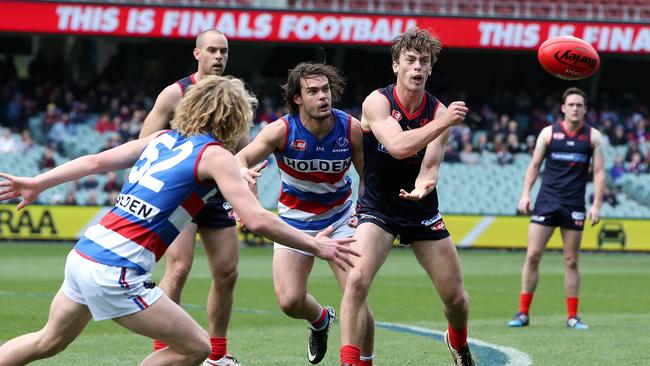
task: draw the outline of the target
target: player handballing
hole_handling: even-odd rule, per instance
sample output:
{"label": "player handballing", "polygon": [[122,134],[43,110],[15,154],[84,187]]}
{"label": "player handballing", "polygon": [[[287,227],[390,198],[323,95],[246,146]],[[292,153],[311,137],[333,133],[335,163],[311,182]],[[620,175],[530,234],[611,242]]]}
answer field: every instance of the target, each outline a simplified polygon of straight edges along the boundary
{"label": "player handballing", "polygon": [[[583,122],[587,107],[586,94],[579,88],[569,88],[563,93],[561,110],[564,115],[564,120],[544,128],[539,134],[533,155],[525,176],[522,194],[518,206],[520,212],[532,215],[528,233],[528,244],[526,257],[521,276],[520,310],[508,324],[511,327],[529,326],[529,310],[539,278],[539,267],[545,248],[555,229],[559,226],[562,234],[565,269],[564,283],[565,287],[567,312],[567,327],[577,329],[589,329],[578,316],[578,300],[580,281],[578,262],[583,229],[585,220],[590,220],[593,226],[599,223],[603,192],[605,184],[604,161],[601,132]],[[594,202],[589,210],[585,215],[585,191],[589,176],[590,160],[593,171],[594,191]],[[539,174],[541,163],[546,160],[544,174],[539,192],[532,213],[530,192]]]}
{"label": "player handballing", "polygon": [[468,110],[463,102],[454,102],[447,108],[424,89],[441,49],[440,41],[427,31],[415,28],[393,39],[391,50],[393,71],[397,78],[396,84],[374,91],[364,100],[361,124],[363,129],[364,171],[365,189],[360,199],[359,220],[354,247],[364,256],[353,260],[355,266],[348,274],[341,307],[341,365],[351,366],[360,364],[359,350],[368,318],[367,296],[373,278],[389,254],[394,239],[399,236],[402,244],[411,245],[417,259],[429,276],[442,300],[449,324],[445,339],[456,365],[474,365],[467,340],[468,298],[464,288],[459,258],[439,211],[436,189],[439,169],[452,126],[463,121]]}

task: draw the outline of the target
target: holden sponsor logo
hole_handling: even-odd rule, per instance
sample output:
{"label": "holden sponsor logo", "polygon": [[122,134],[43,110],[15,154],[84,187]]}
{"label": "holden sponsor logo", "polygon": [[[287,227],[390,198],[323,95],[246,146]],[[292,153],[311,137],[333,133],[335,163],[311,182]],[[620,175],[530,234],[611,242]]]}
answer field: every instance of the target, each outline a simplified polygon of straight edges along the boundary
{"label": "holden sponsor logo", "polygon": [[307,144],[304,140],[298,139],[294,141],[293,142],[291,146],[293,150],[302,151],[306,150],[307,146]]}
{"label": "holden sponsor logo", "polygon": [[575,146],[575,141],[568,140],[570,141],[567,141],[566,145],[569,146]]}
{"label": "holden sponsor logo", "polygon": [[392,110],[391,115],[395,120],[399,121],[403,118],[402,117],[401,113],[397,110]]}
{"label": "holden sponsor logo", "polygon": [[[565,51],[559,51],[555,53],[554,58],[559,62],[565,65],[574,66],[581,66],[581,64],[593,69],[597,63],[597,59],[593,58],[573,52],[570,49]],[[579,51],[584,49],[579,47],[575,48]]]}
{"label": "holden sponsor logo", "polygon": [[325,160],[317,159],[307,160],[293,159],[285,156],[283,160],[284,164],[294,170],[305,173],[317,172],[334,173],[338,173],[347,170],[351,164],[351,159],[339,160]]}
{"label": "holden sponsor logo", "polygon": [[587,141],[589,138],[589,136],[583,134],[583,135],[578,136],[578,140],[581,141]]}
{"label": "holden sponsor logo", "polygon": [[533,215],[532,217],[531,215],[531,220],[537,222],[544,222],[546,217],[538,215]]}
{"label": "holden sponsor logo", "polygon": [[344,137],[339,137],[337,140],[337,142],[338,146],[343,147],[348,145],[349,143],[348,139]]}
{"label": "holden sponsor logo", "polygon": [[556,140],[563,140],[565,138],[565,134],[561,132],[555,132],[557,133],[553,133],[552,138]]}
{"label": "holden sponsor logo", "polygon": [[142,220],[150,222],[160,212],[159,208],[135,196],[126,194],[120,194],[117,198],[115,206],[133,215]]}

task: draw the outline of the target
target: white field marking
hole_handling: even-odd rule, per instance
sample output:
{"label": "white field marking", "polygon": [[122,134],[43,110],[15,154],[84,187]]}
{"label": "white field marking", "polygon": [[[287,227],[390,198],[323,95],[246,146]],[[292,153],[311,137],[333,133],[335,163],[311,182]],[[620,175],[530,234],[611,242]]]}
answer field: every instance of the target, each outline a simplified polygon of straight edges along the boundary
{"label": "white field marking", "polygon": [[496,218],[495,216],[484,216],[474,228],[462,238],[459,244],[460,247],[465,248],[470,247],[474,242],[483,232],[489,228]]}
{"label": "white field marking", "polygon": [[[476,358],[480,359],[480,364],[486,366],[529,366],[533,364],[532,358],[527,354],[511,347],[507,347],[496,345],[473,338],[468,338],[468,343],[476,348],[471,352],[476,354]],[[442,340],[445,332],[419,327],[393,323],[379,322],[374,323],[379,327],[399,332],[409,333],[415,335],[426,336],[434,338],[438,340]],[[491,361],[486,356],[493,352],[502,353],[507,359],[505,363],[496,361]],[[488,349],[488,352],[480,352],[480,348]]]}

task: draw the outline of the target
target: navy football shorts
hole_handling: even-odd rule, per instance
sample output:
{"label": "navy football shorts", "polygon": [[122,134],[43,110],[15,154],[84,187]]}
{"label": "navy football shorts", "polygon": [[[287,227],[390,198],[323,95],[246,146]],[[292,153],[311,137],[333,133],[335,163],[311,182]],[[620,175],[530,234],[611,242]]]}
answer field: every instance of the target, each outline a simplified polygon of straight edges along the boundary
{"label": "navy football shorts", "polygon": [[583,230],[586,217],[586,211],[584,206],[570,205],[564,205],[560,203],[542,202],[536,202],[531,218],[531,222],[545,226],[566,228],[567,229],[581,231]]}
{"label": "navy football shorts", "polygon": [[359,224],[366,222],[372,223],[378,226],[387,232],[399,238],[402,245],[409,245],[416,241],[431,241],[440,240],[449,237],[450,235],[440,213],[436,213],[433,217],[419,219],[390,216],[385,215],[377,211],[367,208],[361,208],[357,213],[359,220]]}
{"label": "navy football shorts", "polygon": [[210,197],[202,209],[192,221],[200,227],[211,228],[224,228],[236,226],[236,222],[234,212],[231,206],[219,192]]}

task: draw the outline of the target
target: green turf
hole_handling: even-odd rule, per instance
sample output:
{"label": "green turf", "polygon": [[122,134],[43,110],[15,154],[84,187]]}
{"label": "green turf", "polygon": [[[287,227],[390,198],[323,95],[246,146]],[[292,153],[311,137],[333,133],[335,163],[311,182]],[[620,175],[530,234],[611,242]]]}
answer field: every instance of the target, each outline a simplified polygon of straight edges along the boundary
{"label": "green turf", "polygon": [[[531,328],[510,330],[505,325],[517,308],[520,271],[524,252],[462,251],[461,255],[467,289],[471,298],[470,337],[499,346],[511,347],[528,354],[536,365],[650,365],[650,255],[584,253],[580,261],[583,282],[580,313],[592,329],[586,331],[568,330],[564,324],[565,314],[562,257],[557,253],[547,253],[542,264],[542,275],[532,308]],[[394,250],[373,284],[370,301],[377,321],[382,322],[376,333],[376,363],[381,366],[408,365],[451,365],[450,356],[438,336],[395,331],[390,324],[415,326],[440,331],[446,328],[439,299],[409,250]],[[306,365],[306,340],[308,333],[305,322],[290,319],[281,314],[276,304],[271,281],[271,250],[246,248],[242,252],[235,305],[229,338],[229,350],[246,366]],[[0,244],[0,343],[25,332],[37,330],[45,322],[51,298],[60,285],[68,245]],[[35,364],[42,365],[133,365],[146,356],[151,346],[150,340],[130,333],[109,321],[90,324],[75,343],[58,356]],[[183,297],[185,308],[203,325],[207,324],[204,304],[210,279],[203,251],[198,249],[194,267]],[[309,283],[313,294],[324,303],[339,306],[340,294],[326,264],[317,263]],[[334,327],[330,341],[330,351],[321,365],[338,365],[338,327]],[[480,365],[498,365],[500,360],[487,350],[476,348]],[[161,263],[154,277],[159,278],[164,267]]]}

